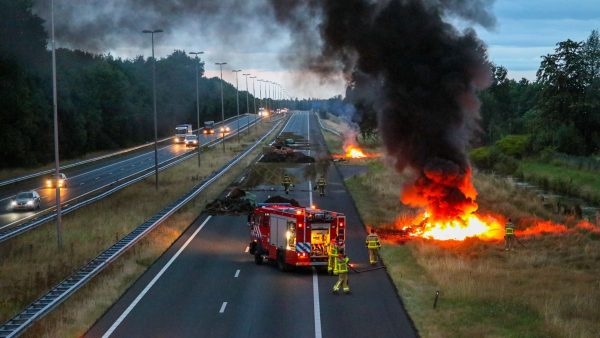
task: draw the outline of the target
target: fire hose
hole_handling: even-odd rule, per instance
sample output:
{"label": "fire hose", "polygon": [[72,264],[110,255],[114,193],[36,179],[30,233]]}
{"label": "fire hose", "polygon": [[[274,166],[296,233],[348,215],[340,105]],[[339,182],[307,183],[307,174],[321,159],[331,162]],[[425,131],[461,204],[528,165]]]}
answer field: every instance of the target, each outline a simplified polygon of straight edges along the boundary
{"label": "fire hose", "polygon": [[381,269],[386,269],[386,267],[384,266],[379,266],[377,267],[373,267],[361,270],[358,270],[353,267],[350,269],[356,273],[358,273],[369,272]]}

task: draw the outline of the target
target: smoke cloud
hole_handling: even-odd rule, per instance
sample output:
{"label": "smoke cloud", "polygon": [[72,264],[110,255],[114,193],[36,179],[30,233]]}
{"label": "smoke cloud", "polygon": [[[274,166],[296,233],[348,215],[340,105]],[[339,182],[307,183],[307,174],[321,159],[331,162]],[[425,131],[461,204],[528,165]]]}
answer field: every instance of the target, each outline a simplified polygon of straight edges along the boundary
{"label": "smoke cloud", "polygon": [[[189,25],[207,28],[226,43],[236,42],[256,46],[278,36],[291,40],[290,49],[280,55],[282,63],[290,68],[307,70],[319,75],[321,81],[328,81],[342,72],[351,86],[362,90],[356,95],[364,102],[371,105],[378,114],[379,130],[388,153],[394,160],[397,170],[411,169],[416,173],[415,180],[404,189],[403,202],[415,205],[426,205],[453,215],[476,208],[475,193],[470,181],[470,168],[466,148],[479,120],[477,92],[487,87],[491,79],[485,47],[472,28],[458,30],[451,22],[494,28],[495,20],[490,11],[493,0],[262,0],[245,1],[225,0],[180,0],[175,2],[154,0],[99,0],[73,3],[57,1],[57,11],[63,20],[57,21],[57,31],[67,43],[79,48],[98,49],[102,46],[131,43],[131,36],[143,29],[168,27],[172,30]],[[48,1],[37,1],[37,11],[47,13]],[[258,25],[258,30],[250,30],[252,36],[248,35],[250,25]]]}

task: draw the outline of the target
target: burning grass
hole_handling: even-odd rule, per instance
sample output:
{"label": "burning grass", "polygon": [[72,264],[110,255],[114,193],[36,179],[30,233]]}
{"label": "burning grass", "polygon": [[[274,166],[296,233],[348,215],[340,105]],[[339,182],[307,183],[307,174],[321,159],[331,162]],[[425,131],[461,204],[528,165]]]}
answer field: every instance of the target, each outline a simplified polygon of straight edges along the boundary
{"label": "burning grass", "polygon": [[[473,181],[478,193],[479,214],[508,215],[517,221],[517,233],[526,247],[517,246],[514,251],[504,252],[501,238],[480,239],[472,237],[462,241],[441,241],[422,238],[403,239],[404,245],[397,245],[395,241],[384,241],[382,256],[416,326],[424,337],[524,336],[529,337],[595,337],[600,328],[600,293],[598,289],[600,270],[600,236],[595,225],[552,213],[534,193],[518,188],[506,180],[476,173]],[[347,184],[357,204],[363,220],[369,225],[383,225],[397,235],[396,222],[409,223],[423,215],[398,203],[404,179],[391,169],[372,161],[368,173],[348,179]],[[432,308],[435,290],[441,290],[437,310]],[[540,218],[549,220],[543,223]]]}
{"label": "burning grass", "polygon": [[[65,250],[57,251],[53,223],[31,231],[0,246],[0,276],[0,322],[6,320],[73,271],[140,224],[150,216],[191,188],[198,181],[192,181],[191,177],[207,175],[231,159],[234,154],[238,153],[269,128],[270,124],[264,123],[252,130],[250,136],[242,136],[242,143],[238,145],[235,139],[229,142],[225,154],[220,146],[203,153],[201,169],[197,168],[197,158],[192,158],[159,174],[161,187],[157,193],[154,189],[153,178],[127,188],[99,202],[64,217]],[[204,193],[160,226],[82,290],[45,318],[34,325],[25,335],[35,337],[45,336],[50,337],[80,336],[156,258],[174,242],[200,212],[209,199],[216,198],[226,185],[245,168],[255,155],[249,155],[237,165],[231,173],[225,175]],[[139,200],[141,195],[144,203],[132,203]]]}

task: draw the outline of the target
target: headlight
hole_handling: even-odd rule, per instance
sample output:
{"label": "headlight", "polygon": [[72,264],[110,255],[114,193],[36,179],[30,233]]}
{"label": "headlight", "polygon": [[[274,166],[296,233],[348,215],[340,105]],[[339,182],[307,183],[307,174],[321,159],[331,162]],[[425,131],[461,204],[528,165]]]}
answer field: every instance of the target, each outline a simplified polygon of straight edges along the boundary
{"label": "headlight", "polygon": [[204,130],[203,133],[206,134],[209,132],[206,130]]}
{"label": "headlight", "polygon": [[27,201],[26,205],[31,206],[33,206],[34,203],[33,200],[28,200],[30,201]]}
{"label": "headlight", "polygon": [[51,186],[52,185],[52,181],[51,180],[47,180],[46,182],[47,186]]}
{"label": "headlight", "polygon": [[10,205],[14,207],[15,205],[16,207],[17,203],[14,199],[13,201],[11,201]]}

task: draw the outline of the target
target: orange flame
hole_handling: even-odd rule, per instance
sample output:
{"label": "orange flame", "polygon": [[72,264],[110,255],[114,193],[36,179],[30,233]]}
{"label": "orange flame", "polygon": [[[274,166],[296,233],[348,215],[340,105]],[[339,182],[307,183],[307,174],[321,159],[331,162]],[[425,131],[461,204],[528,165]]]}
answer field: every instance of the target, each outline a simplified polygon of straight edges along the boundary
{"label": "orange flame", "polygon": [[345,156],[348,158],[365,158],[368,156],[359,148],[351,145],[346,148],[346,152]]}

